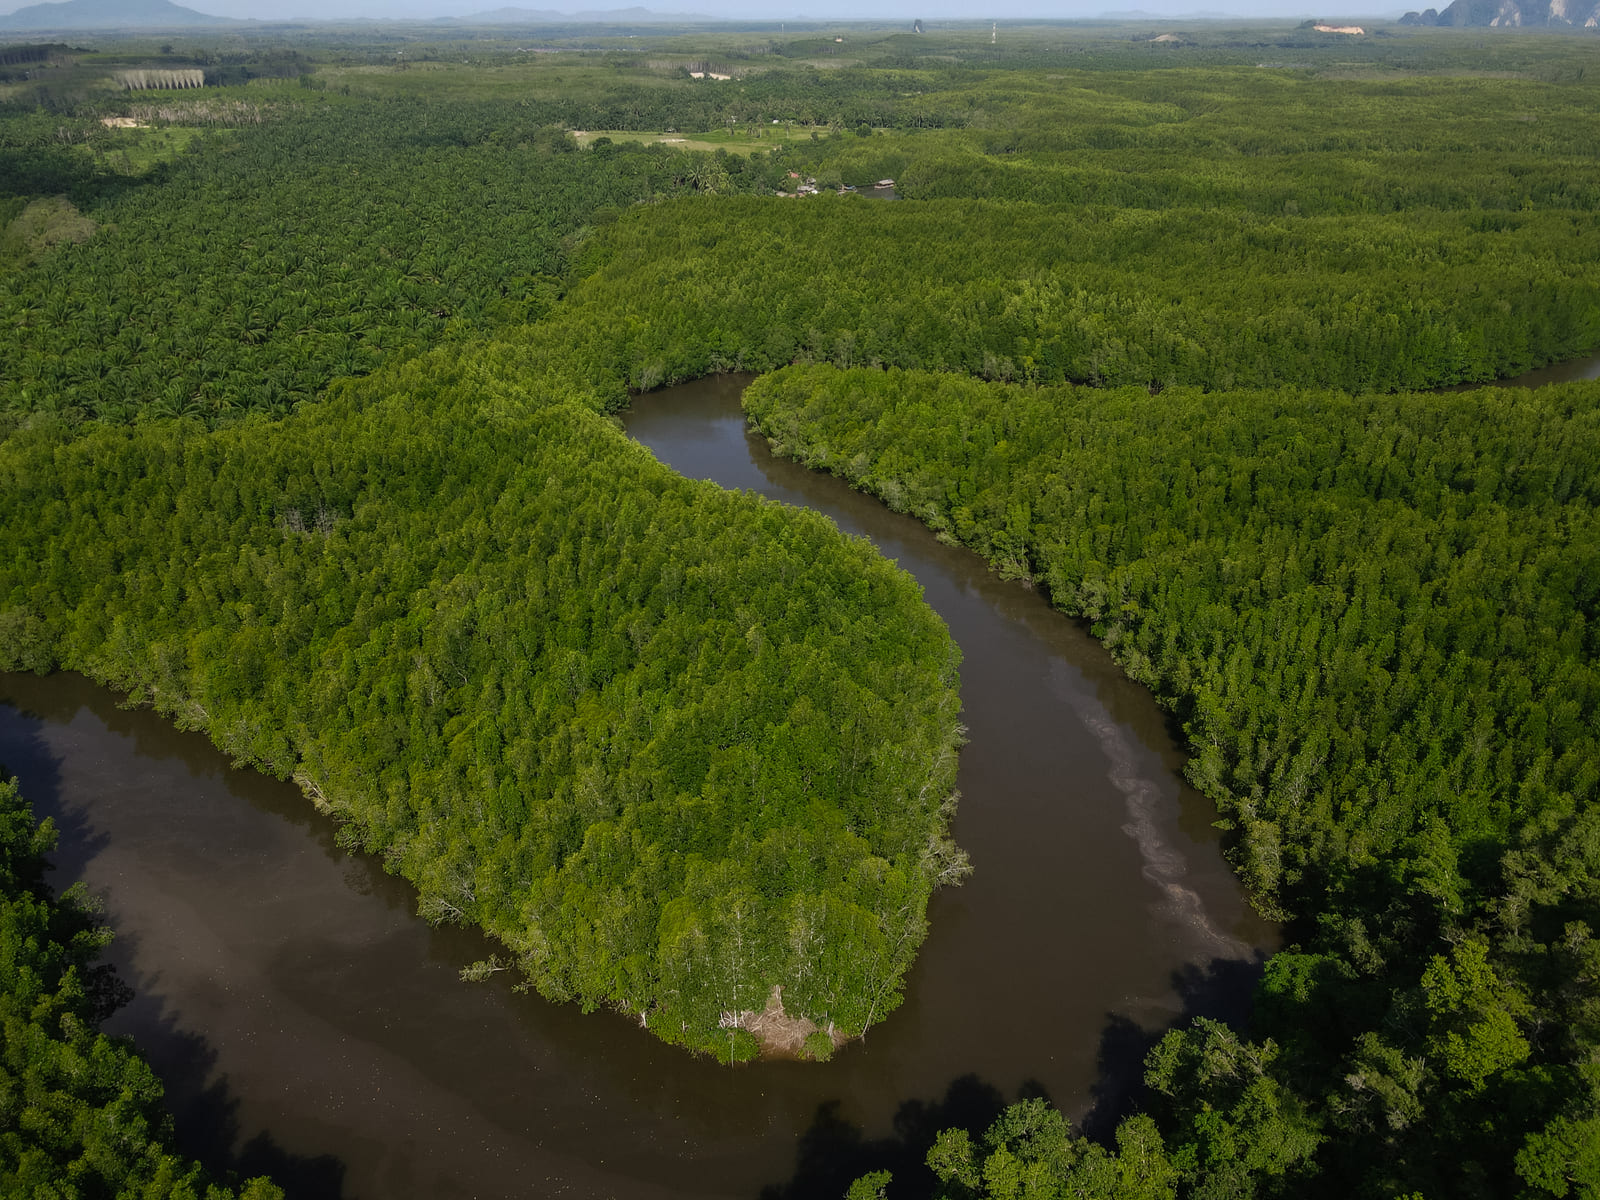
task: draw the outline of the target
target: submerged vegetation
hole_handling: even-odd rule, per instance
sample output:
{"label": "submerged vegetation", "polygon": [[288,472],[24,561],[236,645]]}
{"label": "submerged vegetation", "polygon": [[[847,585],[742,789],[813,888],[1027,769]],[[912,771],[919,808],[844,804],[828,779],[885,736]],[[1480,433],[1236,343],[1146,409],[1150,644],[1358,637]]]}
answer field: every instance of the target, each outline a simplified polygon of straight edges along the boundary
{"label": "submerged vegetation", "polygon": [[[1408,32],[1351,44],[1303,30],[1220,32],[1163,43],[1048,27],[1002,47],[975,36],[659,35],[647,56],[587,36],[546,56],[485,36],[472,52],[334,37],[304,54],[213,62],[197,47],[19,55],[0,107],[0,668],[83,670],[300,787],[417,889],[425,917],[481,925],[505,947],[467,975],[514,967],[545,996],[635,1013],[661,1038],[742,1059],[777,988],[818,1058],[895,1007],[932,888],[965,870],[945,834],[958,740],[954,645],[905,576],[819,518],[675,477],[605,418],[635,391],[725,368],[776,371],[748,392],[750,414],[781,450],[868,488],[1081,616],[1184,725],[1193,777],[1235,831],[1235,863],[1263,906],[1288,917],[1293,945],[1268,963],[1250,1036],[1211,1021],[1169,1033],[1148,1059],[1146,1107],[1101,1148],[1033,1100],[990,1129],[942,1135],[928,1165],[947,1196],[1587,1195],[1598,1188],[1597,827],[1598,384],[1529,393],[1411,391],[1511,374],[1600,346],[1600,108],[1583,39]],[[110,70],[205,70],[209,86],[160,96],[95,90]],[[825,193],[889,177],[905,201]],[[825,195],[777,200],[792,176],[818,179]],[[680,136],[710,151],[571,130]]]}

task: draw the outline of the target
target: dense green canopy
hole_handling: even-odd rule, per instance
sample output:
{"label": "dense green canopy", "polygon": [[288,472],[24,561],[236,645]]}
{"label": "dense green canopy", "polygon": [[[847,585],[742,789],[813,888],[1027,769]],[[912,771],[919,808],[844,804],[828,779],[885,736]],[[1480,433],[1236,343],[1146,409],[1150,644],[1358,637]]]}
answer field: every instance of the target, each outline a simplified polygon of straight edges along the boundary
{"label": "dense green canopy", "polygon": [[[1236,830],[1235,862],[1260,899],[1289,916],[1293,945],[1269,961],[1251,1044],[1210,1021],[1167,1036],[1146,1065],[1172,1155],[1161,1171],[1141,1164],[1161,1143],[1143,1116],[1128,1126],[1121,1170],[1142,1180],[1128,1195],[1198,1194],[1509,1195],[1530,1185],[1561,1196],[1561,1159],[1594,1137],[1600,1049],[1599,949],[1592,940],[1600,894],[1600,384],[1384,396],[1286,390],[1220,393],[1020,387],[924,373],[813,367],[778,371],[746,389],[745,407],[778,451],[837,473],[984,555],[1002,574],[1039,581],[1062,610],[1087,620],[1123,666],[1174,710],[1189,742],[1188,772]],[[947,1138],[933,1165],[953,1194],[1014,1195],[999,1182],[1034,1159],[1038,1196],[1074,1195],[1078,1172],[1107,1167],[1053,1124],[1044,1143],[994,1131],[983,1148]]]}
{"label": "dense green canopy", "polygon": [[632,213],[597,238],[582,266],[595,271],[560,314],[599,361],[635,389],[729,368],[765,370],[794,361],[925,368],[1041,383],[1208,387],[1316,386],[1384,390],[1497,378],[1578,353],[1600,342],[1600,237],[1592,220],[1565,211],[1503,216],[1427,211],[1399,215],[1272,217],[1234,210],[1062,208],[972,200],[881,203],[850,196],[777,205],[754,197],[696,201]]}
{"label": "dense green canopy", "polygon": [[[1597,975],[1596,385],[1535,394],[1415,395],[1405,390],[1504,376],[1600,346],[1600,104],[1586,40],[1390,31],[1354,41],[1301,28],[1202,31],[1158,45],[1137,32],[1050,28],[997,46],[973,30],[832,42],[808,32],[533,55],[489,37],[473,47],[333,34],[312,62],[276,48],[149,57],[275,84],[140,98],[95,90],[117,55],[48,48],[0,66],[0,668],[81,668],[300,785],[418,889],[426,916],[480,923],[507,947],[469,974],[515,965],[545,994],[640,1012],[659,1036],[742,1058],[754,1049],[741,1024],[779,985],[819,1056],[893,1007],[933,887],[964,867],[944,835],[956,742],[955,649],[906,578],[817,519],[675,478],[602,417],[636,390],[725,368],[782,370],[750,393],[751,411],[786,452],[840,473],[1053,594],[1173,708],[1193,748],[1189,770],[1236,832],[1235,861],[1263,904],[1290,917],[1291,947],[1268,964],[1252,1039],[1211,1021],[1169,1034],[1148,1060],[1147,1111],[1093,1147],[1039,1102],[938,1140],[929,1165],[949,1195],[1593,1195],[1600,1188]],[[893,176],[905,201],[772,197],[811,177],[825,191]]]}
{"label": "dense green canopy", "polygon": [[203,730],[239,760],[296,780],[343,823],[347,841],[377,853],[419,887],[423,915],[484,926],[544,995],[638,1012],[666,1039],[729,1053],[723,1014],[760,1010],[780,983],[789,1013],[853,1036],[897,1005],[899,981],[921,939],[928,892],[961,863],[944,839],[957,736],[956,647],[909,577],[820,517],[675,476],[590,410],[475,378],[471,366],[442,351],[387,371],[281,423],[251,422],[207,435],[179,422],[99,429],[70,440],[51,430],[16,435],[0,449],[0,523],[9,533],[0,571],[0,667],[76,668]]}

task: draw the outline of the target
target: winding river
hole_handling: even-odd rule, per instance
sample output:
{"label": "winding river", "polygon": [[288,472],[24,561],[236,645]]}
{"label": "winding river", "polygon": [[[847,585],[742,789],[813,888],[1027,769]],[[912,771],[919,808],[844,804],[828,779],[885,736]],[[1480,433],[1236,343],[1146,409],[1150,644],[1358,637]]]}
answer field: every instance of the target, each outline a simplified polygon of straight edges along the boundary
{"label": "winding river", "polygon": [[1000,1102],[1038,1093],[1100,1126],[1114,1114],[1152,1033],[1190,1012],[1239,1013],[1274,930],[1251,913],[1222,859],[1209,805],[1180,780],[1181,755],[1161,711],[1087,635],[1022,585],[999,581],[976,559],[835,480],[773,458],[743,424],[737,378],[708,379],[640,399],[625,419],[628,432],[681,472],[820,509],[913,572],[963,648],[962,690],[969,741],[962,753],[956,835],[976,867],[966,887],[938,894],[903,1008],[826,1066],[770,1062],[732,1070],[663,1046],[623,1018],[516,994],[504,978],[467,986],[457,972],[487,951],[478,935],[419,922],[409,886],[335,847],[333,829],[292,786],[234,768],[201,735],[180,733],[150,711],[119,709],[112,694],[77,676],[0,675],[0,756],[37,808],[63,827],[54,880],[87,879],[119,935],[109,955],[137,995],[108,1028],[133,1035],[166,1081],[186,1148],[213,1164],[274,1173],[294,1197],[507,1197],[838,1196],[855,1173],[891,1164],[908,1180],[929,1130],[958,1121],[982,1123]]}

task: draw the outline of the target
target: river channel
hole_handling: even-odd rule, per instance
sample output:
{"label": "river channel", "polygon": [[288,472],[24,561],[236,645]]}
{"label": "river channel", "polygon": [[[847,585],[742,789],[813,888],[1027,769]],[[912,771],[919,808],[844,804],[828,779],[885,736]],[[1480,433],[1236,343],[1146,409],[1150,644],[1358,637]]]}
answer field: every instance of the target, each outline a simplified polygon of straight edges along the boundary
{"label": "river channel", "polygon": [[150,711],[119,709],[114,695],[78,676],[0,675],[0,756],[38,810],[63,828],[53,881],[87,880],[118,934],[109,956],[137,996],[107,1027],[133,1036],[165,1080],[186,1147],[212,1163],[274,1173],[294,1198],[758,1196],[837,1196],[857,1171],[919,1160],[918,1139],[944,1123],[982,1120],[1000,1101],[1044,1093],[1075,1118],[1112,1114],[1151,1033],[1188,1013],[1238,1013],[1274,931],[1251,913],[1223,860],[1210,806],[1180,779],[1181,755],[1162,712],[1085,633],[1024,586],[999,580],[978,560],[836,480],[772,458],[742,422],[739,379],[723,376],[640,398],[625,419],[628,432],[681,472],[819,509],[912,572],[961,645],[965,725],[955,834],[976,868],[966,886],[935,896],[926,940],[899,1010],[828,1064],[760,1063],[732,1070],[664,1046],[623,1018],[516,994],[504,977],[468,986],[457,972],[488,949],[476,934],[424,925],[409,886],[335,847],[334,830],[291,785],[235,768],[200,735],[179,732]]}

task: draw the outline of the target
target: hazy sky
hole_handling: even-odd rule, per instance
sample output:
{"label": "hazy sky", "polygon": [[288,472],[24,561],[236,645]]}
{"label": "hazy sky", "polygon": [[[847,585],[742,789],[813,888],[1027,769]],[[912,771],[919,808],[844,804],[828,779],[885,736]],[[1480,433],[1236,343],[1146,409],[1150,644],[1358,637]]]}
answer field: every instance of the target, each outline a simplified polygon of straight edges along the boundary
{"label": "hazy sky", "polygon": [[[684,12],[757,20],[812,19],[870,19],[983,20],[1013,18],[1075,19],[1092,18],[1108,12],[1139,11],[1173,17],[1202,13],[1234,16],[1323,17],[1354,14],[1398,16],[1403,9],[1368,0],[1333,0],[1314,10],[1302,6],[1305,0],[983,0],[775,0],[574,0],[174,0],[184,6],[214,15],[271,20],[351,17],[424,19],[442,16],[467,15],[506,6],[564,12],[601,11],[638,6],[662,13]],[[34,0],[0,0],[0,15],[26,6]],[[1427,0],[1442,8],[1449,0]]]}

